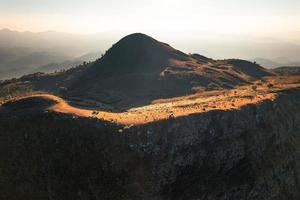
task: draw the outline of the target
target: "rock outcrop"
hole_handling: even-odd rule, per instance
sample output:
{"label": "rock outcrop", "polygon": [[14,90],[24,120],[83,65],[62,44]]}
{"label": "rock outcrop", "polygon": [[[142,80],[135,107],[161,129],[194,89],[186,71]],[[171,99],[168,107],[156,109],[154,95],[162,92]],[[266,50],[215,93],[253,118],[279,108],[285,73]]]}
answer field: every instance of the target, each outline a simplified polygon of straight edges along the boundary
{"label": "rock outcrop", "polygon": [[[136,138],[140,138],[139,146],[135,146],[135,151],[143,152],[145,156],[150,156],[153,185],[152,191],[162,199],[218,199],[222,200],[229,199],[300,199],[300,189],[300,156],[299,151],[300,115],[295,111],[300,109],[300,91],[290,91],[284,94],[280,94],[275,102],[267,101],[261,104],[244,107],[240,110],[230,111],[215,111],[200,115],[189,116],[170,120],[136,128]],[[137,144],[133,141],[132,145]]]}

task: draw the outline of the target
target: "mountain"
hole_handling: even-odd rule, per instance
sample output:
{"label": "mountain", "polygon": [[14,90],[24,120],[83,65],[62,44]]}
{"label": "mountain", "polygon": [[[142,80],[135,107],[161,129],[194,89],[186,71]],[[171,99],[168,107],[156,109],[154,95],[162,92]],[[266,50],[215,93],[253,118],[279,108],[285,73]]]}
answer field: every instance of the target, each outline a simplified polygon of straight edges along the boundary
{"label": "mountain", "polygon": [[[160,98],[168,98],[190,94],[203,90],[212,90],[217,89],[232,88],[238,85],[248,84],[265,76],[273,75],[273,73],[254,63],[247,61],[238,59],[216,60],[197,54],[186,54],[181,51],[177,50],[169,45],[144,34],[136,33],[127,36],[123,38],[107,50],[105,54],[94,62],[84,64],[67,71],[63,72],[48,74],[39,74],[21,77],[21,81],[30,81],[34,90],[49,91],[59,94],[62,92],[65,97],[71,99],[80,99],[84,98],[114,107],[116,109],[125,109],[139,105],[146,104]],[[45,65],[43,70],[46,71],[53,66]],[[61,92],[61,88],[66,88],[62,91]]]}
{"label": "mountain", "polygon": [[63,96],[71,101],[85,99],[85,102],[95,102],[107,105],[118,110],[127,109],[139,105],[147,104],[157,99],[164,98],[168,98],[190,94],[203,90],[212,90],[217,89],[232,88],[238,85],[248,84],[265,76],[270,76],[274,74],[255,63],[238,59],[216,60],[197,54],[187,54],[174,48],[169,45],[144,34],[136,33],[127,36],[123,38],[107,50],[105,54],[94,62],[84,64],[63,72],[48,74],[40,74],[40,73],[22,77],[20,80],[30,82],[34,90],[50,91]]}
{"label": "mountain", "polygon": [[272,73],[256,64],[247,61],[235,59],[223,60],[213,60],[200,55],[194,54],[189,55],[175,49],[169,45],[158,41],[144,34],[137,33],[126,36],[111,47],[102,58],[91,64],[80,77],[71,84],[67,86],[69,96],[88,96],[96,100],[104,100],[110,102],[119,102],[121,106],[128,104],[142,104],[158,98],[163,98],[182,95],[191,93],[192,88],[229,88],[240,84],[244,84],[265,76],[272,75]]}
{"label": "mountain", "polygon": [[[214,63],[214,60],[196,54],[192,55],[188,55],[176,49],[165,43],[160,42],[144,34],[136,33],[127,36],[123,38],[109,49],[106,53],[92,68],[98,69],[102,72],[111,70],[114,73],[125,73],[148,72],[152,73],[156,71],[161,72],[168,67],[180,67],[183,69],[190,67],[198,67],[202,64]],[[264,69],[252,63],[240,60],[224,60],[224,64],[234,65],[238,71],[242,69],[237,65],[246,65],[244,68],[251,68],[255,73],[267,72]],[[255,74],[249,74],[245,71],[241,70],[247,75],[256,76]]]}
{"label": "mountain", "polygon": [[186,61],[190,58],[185,54],[173,48],[167,44],[158,41],[144,34],[136,33],[123,38],[109,49],[103,57],[99,62],[95,64],[94,68],[100,68],[102,70],[106,70],[100,67],[101,65],[106,66],[112,66],[112,70],[116,73],[143,72],[152,72],[156,71],[161,72],[171,59],[182,61]]}

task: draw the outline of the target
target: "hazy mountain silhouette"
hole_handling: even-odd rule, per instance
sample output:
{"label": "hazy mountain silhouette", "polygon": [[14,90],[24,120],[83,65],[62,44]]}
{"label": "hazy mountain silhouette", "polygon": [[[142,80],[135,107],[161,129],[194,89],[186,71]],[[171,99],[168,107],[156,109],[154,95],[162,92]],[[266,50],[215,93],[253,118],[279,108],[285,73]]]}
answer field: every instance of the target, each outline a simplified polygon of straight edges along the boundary
{"label": "hazy mountain silhouette", "polygon": [[284,66],[299,66],[300,64],[300,62],[293,61],[285,57],[276,57],[278,58],[269,59],[263,58],[259,58],[251,59],[256,62],[262,66],[268,68],[276,68]]}
{"label": "hazy mountain silhouette", "polygon": [[273,71],[279,74],[284,75],[300,75],[300,65],[298,66],[284,66],[273,69]]}
{"label": "hazy mountain silhouette", "polygon": [[110,46],[113,41],[108,34],[105,36],[101,34],[89,35],[88,36],[65,33],[61,33],[53,31],[42,32],[38,33],[30,32],[20,32],[7,29],[2,29],[0,32],[0,79],[7,79],[21,76],[29,73],[33,73],[38,71],[43,72],[49,72],[62,69],[66,69],[71,66],[73,67],[79,64],[78,60],[83,61],[92,61],[96,59],[79,58],[83,55],[93,52],[103,52],[106,48]]}

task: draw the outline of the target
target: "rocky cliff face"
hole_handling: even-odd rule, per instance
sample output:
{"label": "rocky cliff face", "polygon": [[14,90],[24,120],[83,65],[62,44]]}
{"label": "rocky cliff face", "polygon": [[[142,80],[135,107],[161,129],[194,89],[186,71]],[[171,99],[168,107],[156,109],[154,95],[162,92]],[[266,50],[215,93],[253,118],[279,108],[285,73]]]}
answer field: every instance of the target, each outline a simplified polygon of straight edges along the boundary
{"label": "rocky cliff face", "polygon": [[[177,199],[238,200],[244,199],[251,200],[269,199],[274,200],[296,200],[300,198],[300,90],[292,90],[280,94],[274,102],[266,101],[260,104],[243,107],[239,110],[225,111],[215,111],[178,118],[174,118],[145,125],[128,128],[124,128],[105,123],[84,119],[73,119],[67,116],[49,113],[23,117],[14,115],[1,117],[0,124],[0,146],[1,150],[0,165],[0,173],[3,178],[0,182],[0,193],[4,199],[20,199],[17,197],[35,199]],[[36,123],[28,125],[34,119]]]}
{"label": "rocky cliff face", "polygon": [[134,133],[140,142],[132,141],[132,148],[136,151],[142,152],[146,156],[150,156],[153,186],[152,190],[159,199],[251,199],[300,199],[300,158],[299,150],[300,116],[298,112],[300,108],[300,91],[290,91],[280,95],[275,102],[268,101],[258,105],[247,106],[235,111],[217,111],[199,115],[195,115],[156,123],[137,128],[130,131]]}

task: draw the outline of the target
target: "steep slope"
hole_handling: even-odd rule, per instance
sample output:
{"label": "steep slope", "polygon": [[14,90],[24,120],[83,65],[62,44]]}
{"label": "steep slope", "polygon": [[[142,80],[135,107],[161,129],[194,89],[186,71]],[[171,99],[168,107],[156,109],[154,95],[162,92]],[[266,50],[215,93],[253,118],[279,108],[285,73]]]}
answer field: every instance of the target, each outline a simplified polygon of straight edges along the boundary
{"label": "steep slope", "polygon": [[282,92],[275,101],[265,101],[256,105],[245,106],[238,110],[223,111],[219,110],[176,118],[172,118],[134,127],[123,128],[111,123],[85,118],[75,118],[71,116],[54,113],[32,113],[25,116],[14,113],[9,114],[0,112],[0,172],[1,176],[0,187],[0,199],[26,199],[36,200],[45,199],[65,200],[70,199],[107,199],[122,200],[126,199],[189,200],[199,199],[206,200],[299,200],[300,188],[300,156],[299,152],[300,142],[300,118],[299,114],[300,104],[300,93],[298,89]]}

